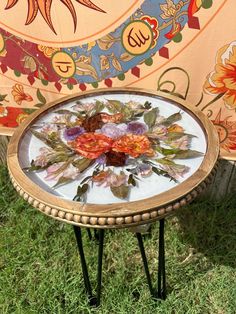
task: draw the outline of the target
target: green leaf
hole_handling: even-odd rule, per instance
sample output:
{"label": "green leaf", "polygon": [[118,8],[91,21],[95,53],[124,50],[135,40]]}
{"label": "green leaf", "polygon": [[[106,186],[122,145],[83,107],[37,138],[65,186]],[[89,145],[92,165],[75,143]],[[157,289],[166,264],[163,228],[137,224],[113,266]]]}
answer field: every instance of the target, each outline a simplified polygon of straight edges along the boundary
{"label": "green leaf", "polygon": [[40,103],[44,104],[42,105],[46,104],[46,99],[42,94],[40,90],[41,89],[37,89],[37,97]]}
{"label": "green leaf", "polygon": [[170,116],[160,123],[165,126],[166,126],[166,127],[171,125],[173,123],[178,121],[182,119],[182,116],[179,111],[178,113],[176,113]]}
{"label": "green leaf", "polygon": [[65,109],[60,109],[56,111],[55,112],[55,113],[60,114],[64,114],[73,115],[77,117],[81,117],[83,116],[79,113]]}
{"label": "green leaf", "polygon": [[180,150],[179,152],[175,154],[175,158],[178,159],[188,159],[200,157],[204,155],[203,153],[198,151],[192,150]]}
{"label": "green leaf", "polygon": [[136,186],[136,182],[133,176],[133,174],[130,174],[128,180],[128,184],[130,184],[134,186]]}
{"label": "green leaf", "polygon": [[83,184],[92,178],[92,176],[88,176],[84,178],[81,182],[81,184]]}
{"label": "green leaf", "polygon": [[40,108],[44,106],[44,104],[42,103],[38,103],[33,106],[39,108]]}
{"label": "green leaf", "polygon": [[181,150],[180,149],[172,148],[171,149],[165,148],[158,146],[156,146],[155,149],[160,153],[166,156],[167,155],[173,155],[179,153]]}
{"label": "green leaf", "polygon": [[167,142],[171,141],[175,141],[175,140],[179,139],[184,136],[188,136],[189,139],[196,137],[195,135],[187,134],[189,133],[175,132],[171,132],[166,135],[168,139],[167,138]]}
{"label": "green leaf", "polygon": [[152,107],[152,106],[151,102],[146,101],[144,104],[144,108],[147,109],[151,109]]}
{"label": "green leaf", "polygon": [[130,189],[129,186],[123,184],[123,185],[117,187],[111,186],[110,189],[114,196],[118,197],[119,198],[123,199],[127,198]]}
{"label": "green leaf", "polygon": [[80,184],[77,189],[77,193],[75,197],[72,199],[75,201],[80,201],[82,196],[84,196],[85,192],[86,194],[89,188],[89,185],[88,184],[84,184],[81,186]]}
{"label": "green leaf", "polygon": [[170,180],[175,182],[177,183],[178,181],[174,178],[168,174],[168,172],[162,169],[159,169],[153,166],[152,169],[152,171],[158,175],[161,175],[165,177],[170,179]]}
{"label": "green leaf", "polygon": [[150,130],[154,125],[155,124],[158,112],[158,110],[159,109],[155,108],[149,111],[144,114],[144,121],[148,126]]}
{"label": "green leaf", "polygon": [[60,177],[58,181],[57,182],[53,187],[54,188],[58,187],[73,181],[71,178],[63,177],[64,176]]}
{"label": "green leaf", "polygon": [[0,93],[0,101],[6,101],[6,99],[5,99],[7,96],[7,94],[1,95]]}
{"label": "green leaf", "polygon": [[118,113],[122,111],[123,103],[117,100],[108,100],[107,98],[108,103],[107,107],[109,111],[109,112],[114,113]]}
{"label": "green leaf", "polygon": [[81,158],[83,159],[79,159],[73,162],[72,165],[77,168],[78,168],[80,172],[82,172],[88,168],[88,167],[94,163],[94,160],[89,159],[85,158]]}
{"label": "green leaf", "polygon": [[105,105],[103,102],[97,100],[95,105],[95,109],[96,113],[98,113],[102,111],[104,109]]}

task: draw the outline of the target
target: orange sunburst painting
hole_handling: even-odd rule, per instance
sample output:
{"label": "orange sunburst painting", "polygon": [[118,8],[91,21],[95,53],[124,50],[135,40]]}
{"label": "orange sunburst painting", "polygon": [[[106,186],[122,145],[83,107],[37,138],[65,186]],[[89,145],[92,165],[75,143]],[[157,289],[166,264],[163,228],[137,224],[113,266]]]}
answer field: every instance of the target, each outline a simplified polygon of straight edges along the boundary
{"label": "orange sunburst painting", "polygon": [[[38,13],[39,12],[40,12],[46,22],[55,34],[56,34],[51,17],[51,8],[53,1],[54,0],[27,0],[28,2],[28,11],[26,20],[25,24],[28,25],[32,23],[36,17]],[[71,0],[58,0],[60,1],[68,8],[72,16],[74,24],[74,31],[76,30],[77,22],[77,18],[76,11],[74,5]],[[88,0],[74,0],[77,2],[91,9],[105,13],[105,11],[100,8],[93,3],[92,1]],[[16,5],[19,1],[20,0],[8,0],[5,9],[10,9]]]}

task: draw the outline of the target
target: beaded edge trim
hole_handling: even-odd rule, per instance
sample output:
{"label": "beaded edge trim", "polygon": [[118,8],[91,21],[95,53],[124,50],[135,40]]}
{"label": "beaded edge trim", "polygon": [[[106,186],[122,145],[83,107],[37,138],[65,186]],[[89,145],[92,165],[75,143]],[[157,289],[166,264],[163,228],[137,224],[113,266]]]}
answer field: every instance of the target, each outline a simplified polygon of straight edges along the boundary
{"label": "beaded edge trim", "polygon": [[51,207],[44,203],[36,200],[21,188],[10,173],[10,179],[14,187],[20,196],[31,205],[35,208],[47,215],[55,219],[68,223],[76,225],[89,227],[96,228],[118,228],[131,227],[136,225],[145,224],[153,221],[158,220],[170,214],[181,207],[187,205],[203,191],[212,181],[216,173],[218,166],[217,162],[211,172],[204,181],[200,183],[197,187],[190,192],[174,202],[158,209],[154,209],[149,212],[124,216],[116,217],[100,217],[77,214],[70,213],[65,210],[58,209]]}

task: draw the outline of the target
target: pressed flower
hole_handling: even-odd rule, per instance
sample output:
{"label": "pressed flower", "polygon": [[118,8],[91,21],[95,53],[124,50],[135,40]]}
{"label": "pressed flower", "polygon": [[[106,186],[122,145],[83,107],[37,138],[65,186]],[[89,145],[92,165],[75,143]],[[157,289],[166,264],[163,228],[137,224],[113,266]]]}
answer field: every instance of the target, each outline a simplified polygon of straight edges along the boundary
{"label": "pressed flower", "polygon": [[82,126],[87,132],[95,132],[96,130],[101,128],[104,124],[101,114],[99,113],[100,114],[96,114],[88,118],[83,121]]}
{"label": "pressed flower", "polygon": [[143,177],[147,177],[151,175],[152,173],[152,169],[151,165],[147,164],[139,164],[136,169],[139,174]]}
{"label": "pressed flower", "polygon": [[111,115],[106,113],[100,113],[102,121],[105,123],[118,123],[122,121],[123,117],[124,117],[122,113],[119,113]]}
{"label": "pressed flower", "polygon": [[56,125],[54,124],[48,123],[46,124],[42,127],[41,132],[45,134],[50,135],[53,133],[58,132],[58,129]]}
{"label": "pressed flower", "polygon": [[184,176],[184,174],[188,172],[189,171],[189,167],[186,167],[188,166],[172,163],[169,164],[161,165],[161,168],[165,171],[172,177],[177,180]]}
{"label": "pressed flower", "polygon": [[183,133],[184,131],[183,127],[179,126],[181,125],[176,124],[172,124],[169,128],[168,126],[168,133],[173,133],[171,132],[176,133]]}
{"label": "pressed flower", "polygon": [[41,147],[39,150],[39,154],[34,161],[34,164],[35,166],[44,167],[47,165],[50,160],[51,156],[55,153],[54,152],[51,148],[44,147]]}
{"label": "pressed flower", "polygon": [[85,133],[85,132],[84,128],[80,127],[71,127],[73,128],[68,128],[64,130],[63,135],[66,141],[72,141],[74,140],[79,136],[84,133]]}
{"label": "pressed flower", "polygon": [[142,104],[140,102],[130,101],[126,103],[130,108],[130,109],[135,110],[142,109]]}
{"label": "pressed flower", "polygon": [[71,108],[74,110],[80,112],[89,112],[93,110],[96,104],[94,103],[78,103]]}
{"label": "pressed flower", "polygon": [[176,140],[169,143],[170,146],[174,148],[177,148],[183,150],[187,150],[189,147],[189,139],[187,135],[184,136]]}
{"label": "pressed flower", "polygon": [[97,175],[92,178],[92,181],[97,183],[99,186],[104,184],[106,188],[107,187],[118,187],[126,183],[127,181],[127,176],[121,170],[120,174],[116,174],[111,170],[110,169],[106,171],[102,171]]}
{"label": "pressed flower", "polygon": [[91,159],[95,159],[99,157],[102,154],[109,151],[110,150],[113,143],[112,139],[102,134],[90,133],[85,133],[80,136],[76,138],[74,142],[72,142],[72,146],[75,150],[76,152],[85,157]]}
{"label": "pressed flower", "polygon": [[96,159],[96,163],[100,165],[105,165],[106,163],[106,156],[107,155],[103,154],[101,155]]}
{"label": "pressed flower", "polygon": [[157,125],[159,126],[155,126],[152,130],[152,132],[148,133],[148,137],[152,138],[165,139],[165,138],[167,134],[167,129],[166,127],[162,125]]}
{"label": "pressed flower", "polygon": [[33,101],[33,99],[29,94],[25,93],[22,85],[20,84],[15,84],[13,87],[12,92],[11,92],[13,96],[15,102],[19,105],[21,105],[22,101],[26,101],[28,102]]}
{"label": "pressed flower", "polygon": [[118,152],[123,152],[133,157],[137,157],[141,155],[141,154],[152,155],[154,152],[152,148],[151,149],[151,144],[147,137],[143,135],[140,135],[128,134],[123,136],[119,139],[114,142],[112,146],[112,150]]}
{"label": "pressed flower", "polygon": [[131,121],[133,122],[128,123],[127,128],[127,133],[133,133],[131,134],[141,135],[147,132],[148,128],[147,125],[141,122],[135,121]]}
{"label": "pressed flower", "polygon": [[109,166],[114,166],[118,167],[120,166],[124,166],[126,162],[126,157],[125,153],[112,151],[110,151],[106,153],[106,165]]}
{"label": "pressed flower", "polygon": [[62,177],[73,180],[76,179],[79,174],[79,170],[71,164],[67,165],[66,164],[65,162],[58,162],[60,163],[56,163],[50,166],[46,169],[47,175],[44,179],[48,181],[53,180],[58,180]]}
{"label": "pressed flower", "polygon": [[124,124],[106,123],[108,124],[103,125],[101,129],[96,131],[96,132],[101,133],[113,139],[119,138],[125,134],[127,130],[127,126]]}

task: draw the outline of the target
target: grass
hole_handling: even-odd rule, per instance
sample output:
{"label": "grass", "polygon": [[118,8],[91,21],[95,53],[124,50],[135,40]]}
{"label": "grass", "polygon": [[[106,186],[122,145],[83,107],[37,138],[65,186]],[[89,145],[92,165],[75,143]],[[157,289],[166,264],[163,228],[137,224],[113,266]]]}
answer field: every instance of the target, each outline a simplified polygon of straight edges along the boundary
{"label": "grass", "polygon": [[[108,231],[105,236],[105,258],[103,268],[102,306],[97,309],[90,309],[87,303],[73,231],[71,227],[48,218],[26,203],[16,194],[8,178],[6,167],[0,165],[0,314],[51,314],[88,313],[119,314],[124,313],[135,314],[164,313],[171,314],[199,313],[206,314],[227,314],[236,313],[236,198],[232,196],[220,202],[212,202],[208,200],[200,200],[181,210],[173,217],[167,219],[166,228],[166,262],[168,293],[168,300],[155,302],[150,297],[139,253],[136,239],[130,231],[126,230]],[[145,243],[147,256],[150,262],[150,268],[153,278],[156,279],[157,259],[156,241],[158,237],[158,223],[153,224],[151,237],[145,237]],[[89,240],[84,231],[85,251],[88,261],[92,285],[96,283],[96,257],[97,243]]]}

